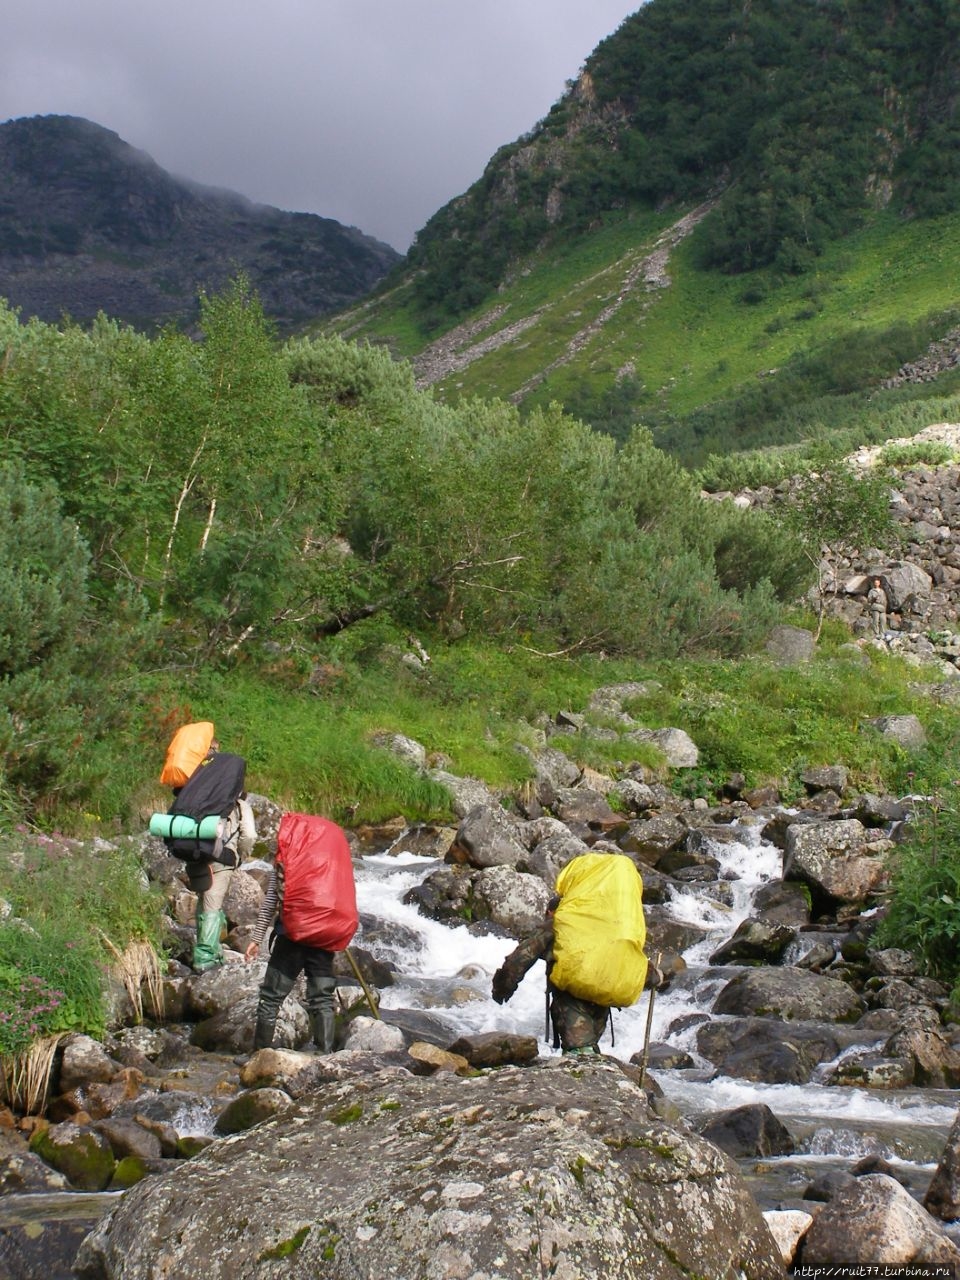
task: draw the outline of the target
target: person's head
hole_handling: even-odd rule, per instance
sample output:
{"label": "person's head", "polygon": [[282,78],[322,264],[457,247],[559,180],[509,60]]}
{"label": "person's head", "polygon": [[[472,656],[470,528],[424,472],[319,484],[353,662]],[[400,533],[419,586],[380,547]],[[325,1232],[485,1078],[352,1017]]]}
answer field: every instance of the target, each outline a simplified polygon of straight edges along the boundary
{"label": "person's head", "polygon": [[874,587],[881,587],[881,581],[879,577],[874,577],[873,582]]}

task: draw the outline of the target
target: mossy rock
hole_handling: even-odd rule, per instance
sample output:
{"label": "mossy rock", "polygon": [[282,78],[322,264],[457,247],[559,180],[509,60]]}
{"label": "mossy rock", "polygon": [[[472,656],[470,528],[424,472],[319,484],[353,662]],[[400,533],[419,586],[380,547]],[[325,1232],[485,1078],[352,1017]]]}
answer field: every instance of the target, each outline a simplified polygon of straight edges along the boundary
{"label": "mossy rock", "polygon": [[108,1189],[112,1191],[125,1190],[139,1182],[151,1172],[146,1162],[142,1157],[134,1156],[126,1156],[118,1162]]}
{"label": "mossy rock", "polygon": [[116,1162],[107,1139],[93,1130],[68,1122],[37,1131],[30,1138],[30,1150],[65,1176],[74,1189],[87,1191],[102,1191],[108,1187],[114,1175]]}

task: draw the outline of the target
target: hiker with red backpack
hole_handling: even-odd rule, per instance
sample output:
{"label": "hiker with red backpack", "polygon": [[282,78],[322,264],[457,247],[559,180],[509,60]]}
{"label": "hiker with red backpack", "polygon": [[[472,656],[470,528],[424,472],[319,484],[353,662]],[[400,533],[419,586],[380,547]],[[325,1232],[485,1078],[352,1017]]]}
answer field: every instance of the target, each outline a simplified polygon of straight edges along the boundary
{"label": "hiker with red backpack", "polygon": [[306,1005],[313,1043],[320,1054],[334,1051],[336,981],[333,970],[335,952],[345,950],[357,929],[358,919],[351,850],[345,833],[337,824],[318,816],[284,812],[278,830],[276,859],[255,928],[255,935],[244,955],[248,961],[257,957],[268,931],[273,923],[273,945],[259,997],[253,1049],[271,1048],[281,1006],[302,972],[306,974]]}
{"label": "hiker with red backpack", "polygon": [[611,1007],[626,1007],[638,1000],[647,975],[647,959],[643,950],[646,932],[642,903],[642,880],[634,864],[626,855],[592,852],[576,856],[560,871],[544,923],[509,954],[492,978],[492,998],[500,1005],[511,998],[528,970],[542,957],[547,965],[548,1015],[553,1027],[553,1046],[566,1054],[600,1054],[599,1042],[609,1020]]}

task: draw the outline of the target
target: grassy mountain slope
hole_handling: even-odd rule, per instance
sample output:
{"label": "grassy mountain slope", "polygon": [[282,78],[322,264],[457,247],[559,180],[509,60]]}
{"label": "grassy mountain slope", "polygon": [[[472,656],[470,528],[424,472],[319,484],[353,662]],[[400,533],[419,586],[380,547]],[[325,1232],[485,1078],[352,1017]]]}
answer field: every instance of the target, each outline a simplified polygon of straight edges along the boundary
{"label": "grassy mountain slope", "polygon": [[[757,382],[773,389],[789,369],[792,401],[864,392],[951,328],[960,299],[958,268],[960,17],[937,0],[851,4],[835,0],[757,0],[749,6],[727,0],[652,0],[592,53],[580,78],[533,132],[497,153],[474,188],[436,214],[419,235],[403,269],[381,293],[333,322],[339,332],[386,343],[397,355],[414,358],[419,378],[445,395],[496,394],[527,405],[558,399],[600,425],[615,404],[654,427],[661,442],[692,459],[702,455],[708,436],[721,449],[771,443],[816,429],[817,418],[785,428],[774,390],[764,421],[749,428],[687,421],[706,405],[755,398]],[[797,386],[792,365],[812,355],[819,368]]]}
{"label": "grassy mountain slope", "polygon": [[[491,393],[528,406],[556,399],[574,408],[586,392],[588,407],[626,377],[631,379],[630,405],[636,417],[654,425],[661,443],[695,460],[705,451],[784,442],[775,397],[763,431],[685,443],[685,421],[695,410],[762,389],[771,394],[792,365],[820,350],[827,370],[798,393],[816,400],[869,390],[950,330],[960,312],[960,214],[905,222],[886,212],[824,250],[813,271],[783,278],[771,268],[736,277],[698,267],[694,236],[672,247],[661,274],[651,281],[642,274],[668,227],[662,215],[622,215],[597,232],[543,252],[464,323],[432,343],[411,317],[408,283],[337,317],[330,329],[388,345],[398,356],[412,358],[422,385],[434,385],[444,398]],[[824,404],[812,407],[806,435],[824,421]],[[926,389],[939,396],[941,389],[933,382]]]}
{"label": "grassy mountain slope", "polygon": [[330,219],[255,204],[231,192],[206,188],[172,176],[110,131],[83,119],[46,115],[0,124],[0,294],[26,314],[56,322],[65,312],[77,321],[91,320],[101,309],[114,318],[148,328],[170,321],[191,322],[196,318],[198,290],[217,291],[238,271],[245,272],[258,291],[268,314],[285,329],[350,303],[373,287],[400,257],[392,248]]}

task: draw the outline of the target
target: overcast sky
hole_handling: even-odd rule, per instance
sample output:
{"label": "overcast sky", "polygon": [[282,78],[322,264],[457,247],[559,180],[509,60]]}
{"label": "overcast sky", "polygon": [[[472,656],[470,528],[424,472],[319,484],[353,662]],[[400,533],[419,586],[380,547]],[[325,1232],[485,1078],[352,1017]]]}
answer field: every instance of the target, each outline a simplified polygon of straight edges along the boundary
{"label": "overcast sky", "polygon": [[640,0],[269,0],[161,0],[31,0],[7,7],[0,36],[0,120],[50,113],[80,115],[112,130],[171,172],[285,209],[318,213],[356,227],[404,251],[431,214],[477,179],[494,151],[538,123],[599,41],[639,7]]}

